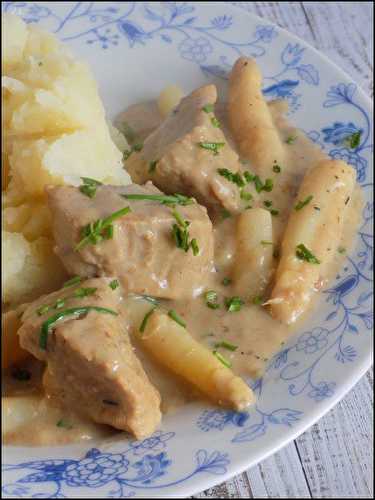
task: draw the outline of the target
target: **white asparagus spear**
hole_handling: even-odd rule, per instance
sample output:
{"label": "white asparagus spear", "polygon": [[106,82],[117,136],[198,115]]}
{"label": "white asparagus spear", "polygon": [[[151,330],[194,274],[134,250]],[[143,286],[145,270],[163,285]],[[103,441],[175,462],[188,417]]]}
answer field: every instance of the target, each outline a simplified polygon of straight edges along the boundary
{"label": "white asparagus spear", "polygon": [[272,168],[275,163],[283,164],[285,155],[283,143],[274,124],[270,110],[262,94],[262,76],[255,60],[241,57],[236,62],[232,69],[229,80],[228,113],[231,130],[242,155],[251,162],[252,166],[260,176],[265,176],[272,172]]}
{"label": "white asparagus spear", "polygon": [[[271,298],[271,315],[286,324],[290,324],[296,321],[307,309],[314,293],[322,287],[324,282],[325,270],[334,257],[341,237],[346,208],[352,194],[355,184],[355,170],[342,161],[322,160],[306,174],[299,190],[295,206],[292,210],[282,244],[281,258],[276,274],[275,284]],[[312,252],[312,258],[306,251]],[[314,256],[320,263],[314,262]]]}
{"label": "white asparagus spear", "polygon": [[248,385],[239,377],[234,375],[230,368],[225,366],[207,349],[193,338],[188,331],[164,314],[155,311],[148,319],[143,332],[139,332],[139,337],[145,349],[149,352],[165,367],[194,385],[216,403],[238,410],[242,410],[255,401],[254,394]]}

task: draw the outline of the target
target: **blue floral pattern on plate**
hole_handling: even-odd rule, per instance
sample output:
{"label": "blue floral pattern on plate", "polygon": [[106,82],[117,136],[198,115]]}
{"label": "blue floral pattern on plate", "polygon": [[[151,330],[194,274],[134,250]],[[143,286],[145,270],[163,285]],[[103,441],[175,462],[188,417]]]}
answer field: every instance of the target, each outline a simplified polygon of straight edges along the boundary
{"label": "blue floral pattern on plate", "polygon": [[[162,429],[143,441],[122,440],[100,443],[88,450],[86,445],[53,450],[47,448],[20,452],[7,448],[3,476],[2,492],[4,497],[47,498],[81,497],[112,498],[152,495],[187,496],[214,483],[222,476],[249,465],[262,457],[261,447],[284,444],[290,429],[301,431],[309,421],[309,412],[342,394],[342,382],[350,371],[357,377],[369,348],[368,338],[373,328],[373,290],[372,286],[373,260],[373,189],[370,165],[372,150],[372,127],[366,103],[355,85],[325,63],[310,49],[277,28],[224,3],[214,9],[198,3],[179,2],[2,2],[2,10],[19,13],[27,23],[40,23],[67,43],[93,51],[98,59],[110,58],[112,51],[120,48],[124,52],[167,48],[185,63],[199,69],[203,80],[225,81],[234,60],[241,55],[257,58],[264,72],[264,94],[267,99],[285,98],[298,125],[300,116],[306,116],[312,98],[320,119],[313,121],[314,128],[305,133],[333,158],[342,159],[354,167],[365,198],[357,246],[347,258],[344,267],[322,297],[317,317],[310,320],[306,330],[286,344],[269,363],[264,377],[250,384],[257,396],[257,404],[247,412],[237,412],[199,406],[189,411],[188,417],[166,418]],[[352,134],[357,134],[358,140],[352,143]],[[35,457],[26,461],[19,456]],[[246,8],[246,3],[239,3],[238,7]]]}

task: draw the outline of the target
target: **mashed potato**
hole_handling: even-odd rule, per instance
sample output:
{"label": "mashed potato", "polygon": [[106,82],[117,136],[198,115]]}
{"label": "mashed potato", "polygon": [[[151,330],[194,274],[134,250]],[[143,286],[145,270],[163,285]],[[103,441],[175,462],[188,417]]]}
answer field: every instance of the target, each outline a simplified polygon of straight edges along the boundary
{"label": "mashed potato", "polygon": [[68,184],[79,185],[82,177],[92,177],[104,183],[127,185],[132,181],[123,168],[122,153],[128,146],[124,137],[112,125],[108,125],[95,81],[88,66],[74,59],[67,49],[53,36],[32,25],[26,25],[20,18],[6,13],[2,18],[2,146],[3,211],[2,215],[4,232],[3,252],[3,300],[15,305],[27,296],[32,297],[58,287],[65,276],[61,263],[53,254],[52,223],[46,200],[44,189],[47,184]]}

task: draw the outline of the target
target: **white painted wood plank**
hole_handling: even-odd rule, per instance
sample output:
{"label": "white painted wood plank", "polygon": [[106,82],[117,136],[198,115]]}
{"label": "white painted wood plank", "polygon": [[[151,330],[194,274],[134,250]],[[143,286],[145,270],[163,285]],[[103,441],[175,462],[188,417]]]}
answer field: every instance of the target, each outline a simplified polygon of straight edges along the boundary
{"label": "white painted wood plank", "polygon": [[[372,393],[373,379],[371,370],[344,399],[327,415],[290,445],[247,472],[201,494],[195,498],[284,498],[310,498],[310,492],[313,498],[373,498],[373,404]],[[367,94],[373,96],[373,6],[372,2],[232,2],[285,28],[313,45],[333,60],[359,83]]]}

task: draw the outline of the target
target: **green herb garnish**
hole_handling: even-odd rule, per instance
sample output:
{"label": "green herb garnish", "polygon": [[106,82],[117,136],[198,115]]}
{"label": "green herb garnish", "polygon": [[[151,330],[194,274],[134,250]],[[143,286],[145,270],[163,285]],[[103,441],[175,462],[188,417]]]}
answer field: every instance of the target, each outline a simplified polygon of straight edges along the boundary
{"label": "green herb garnish", "polygon": [[220,342],[215,344],[214,348],[224,348],[233,352],[234,351],[238,348],[238,346],[230,343],[226,341],[222,341]]}
{"label": "green herb garnish", "polygon": [[219,120],[215,117],[212,117],[211,120],[212,125],[217,128],[220,128],[221,125]]}
{"label": "green herb garnish", "polygon": [[272,241],[262,240],[261,241],[261,245],[265,246],[269,246],[274,244],[273,243]]}
{"label": "green herb garnish", "polygon": [[143,148],[143,144],[141,143],[137,143],[132,146],[132,150],[138,152],[140,152]]}
{"label": "green herb garnish", "polygon": [[254,298],[253,296],[252,303],[255,305],[261,305],[263,302],[263,297],[261,296],[255,296]]}
{"label": "green herb garnish", "polygon": [[339,252],[337,253],[344,254],[346,253],[346,248],[342,246],[339,246],[337,250]]}
{"label": "green herb garnish", "polygon": [[321,263],[304,244],[299,244],[296,248],[296,256],[301,260],[306,261],[313,264],[319,264]]}
{"label": "green herb garnish", "polygon": [[212,104],[208,104],[204,106],[203,105],[202,109],[204,112],[209,113],[213,112],[214,110],[214,105]]}
{"label": "green herb garnish", "polygon": [[245,171],[243,174],[244,177],[247,183],[253,182],[254,181],[256,176],[252,174],[248,171]]}
{"label": "green herb garnish", "polygon": [[67,430],[72,429],[73,426],[67,422],[62,419],[60,419],[56,424],[56,426],[62,428],[66,428]]}
{"label": "green herb garnish", "polygon": [[111,309],[101,307],[93,306],[87,306],[83,307],[77,307],[64,310],[57,313],[49,318],[42,324],[41,328],[39,341],[39,345],[41,349],[46,350],[47,344],[47,339],[50,332],[54,327],[57,322],[69,316],[81,316],[82,314],[86,314],[91,311],[94,311],[107,314],[118,315],[118,313]]}
{"label": "green herb garnish", "polygon": [[93,288],[87,287],[83,287],[76,289],[74,292],[74,297],[79,298],[83,298],[89,296],[93,294],[97,291],[97,288],[91,287]]}
{"label": "green herb garnish", "polygon": [[313,195],[309,195],[306,199],[302,201],[298,201],[294,208],[295,208],[296,211],[298,211],[300,210],[308,204],[310,203],[313,198]]}
{"label": "green herb garnish", "polygon": [[212,152],[215,156],[219,154],[219,149],[225,146],[225,143],[223,142],[199,142],[198,145],[200,147],[207,150]]}
{"label": "green herb garnish", "polygon": [[194,199],[180,194],[168,195],[157,195],[135,194],[122,194],[121,196],[126,199],[131,200],[144,200],[157,201],[162,204],[169,205],[177,205],[175,204],[186,206],[195,203]]}
{"label": "green herb garnish", "polygon": [[247,192],[243,189],[241,189],[240,194],[240,198],[245,201],[250,201],[253,197],[251,193]]}
{"label": "green herb garnish", "polygon": [[224,278],[222,281],[222,284],[225,286],[227,286],[231,284],[232,282],[232,280],[228,278]]}
{"label": "green herb garnish", "polygon": [[265,200],[263,203],[264,206],[268,208],[270,208],[272,206],[273,202],[270,200]]}
{"label": "green herb garnish", "polygon": [[43,305],[39,307],[36,311],[39,316],[43,315],[44,314],[50,310],[51,306],[49,305]]}
{"label": "green herb garnish", "polygon": [[78,276],[76,276],[67,281],[63,284],[63,288],[69,287],[79,283],[81,282],[82,278]]}
{"label": "green herb garnish", "polygon": [[213,354],[222,364],[228,368],[230,368],[232,365],[230,361],[228,360],[217,351],[215,350],[214,349]]}
{"label": "green herb garnish", "polygon": [[103,219],[99,219],[94,222],[89,223],[89,224],[82,228],[81,234],[82,238],[80,242],[75,246],[75,251],[77,251],[89,244],[95,245],[100,242],[104,239],[111,239],[113,236],[113,221],[127,214],[131,211],[129,207],[124,207],[107,217]]}
{"label": "green herb garnish", "polygon": [[169,310],[168,312],[168,316],[178,324],[184,328],[186,328],[186,324],[184,320],[173,310]]}
{"label": "green herb garnish", "polygon": [[270,209],[272,210],[269,210],[272,216],[278,216],[279,214],[279,210],[275,209]]}
{"label": "green herb garnish", "polygon": [[109,287],[113,290],[114,290],[119,287],[119,281],[116,279],[112,280],[109,284]]}
{"label": "green herb garnish", "polygon": [[289,145],[293,144],[297,138],[297,136],[290,136],[286,139],[285,143]]}
{"label": "green herb garnish", "polygon": [[344,139],[344,143],[349,146],[350,149],[356,149],[360,144],[360,142],[362,131],[358,131],[349,136]]}
{"label": "green herb garnish", "polygon": [[273,185],[273,180],[269,178],[267,178],[262,188],[263,191],[270,192],[272,191],[274,184]]}
{"label": "green herb garnish", "polygon": [[54,308],[56,309],[60,309],[65,306],[65,299],[61,298],[58,298],[56,302]]}
{"label": "green herb garnish", "polygon": [[220,308],[220,304],[216,301],[218,301],[218,293],[213,290],[209,290],[204,294],[207,306],[212,309],[216,309]]}
{"label": "green herb garnish", "polygon": [[223,209],[221,213],[222,220],[223,219],[230,218],[232,215],[227,209]]}
{"label": "green herb garnish", "polygon": [[172,236],[175,241],[177,247],[180,248],[186,252],[191,248],[194,256],[198,255],[199,251],[198,241],[195,238],[189,242],[189,234],[188,227],[190,223],[182,218],[181,214],[177,210],[173,210],[172,214],[176,220],[177,224],[173,224],[172,229]]}
{"label": "green herb garnish", "polygon": [[196,256],[199,254],[199,247],[196,239],[194,238],[193,238],[190,243],[190,245],[192,249],[193,255]]}
{"label": "green herb garnish", "polygon": [[241,308],[241,307],[244,303],[242,299],[240,297],[236,296],[233,297],[229,298],[228,297],[225,301],[226,306],[228,311],[231,312],[238,312]]}
{"label": "green herb garnish", "polygon": [[273,165],[273,169],[272,167],[273,172],[278,173],[282,172],[281,171],[281,167],[277,164]]}
{"label": "green herb garnish", "polygon": [[80,192],[89,197],[89,198],[93,198],[95,196],[96,192],[98,186],[102,185],[102,183],[94,179],[89,178],[85,177],[81,177],[83,183],[84,184],[79,187]]}
{"label": "green herb garnish", "polygon": [[123,160],[127,160],[131,155],[134,151],[139,152],[142,150],[144,144],[138,143],[132,146],[130,150],[128,149],[123,152]]}
{"label": "green herb garnish", "polygon": [[240,173],[234,173],[229,170],[225,168],[219,168],[221,169],[217,169],[217,171],[221,176],[225,177],[228,181],[232,182],[238,186],[238,187],[242,187],[246,185]]}
{"label": "green herb garnish", "polygon": [[139,330],[142,334],[143,333],[146,327],[148,320],[150,317],[154,312],[156,307],[154,307],[148,311],[145,315],[139,328]]}

